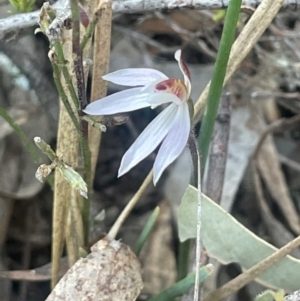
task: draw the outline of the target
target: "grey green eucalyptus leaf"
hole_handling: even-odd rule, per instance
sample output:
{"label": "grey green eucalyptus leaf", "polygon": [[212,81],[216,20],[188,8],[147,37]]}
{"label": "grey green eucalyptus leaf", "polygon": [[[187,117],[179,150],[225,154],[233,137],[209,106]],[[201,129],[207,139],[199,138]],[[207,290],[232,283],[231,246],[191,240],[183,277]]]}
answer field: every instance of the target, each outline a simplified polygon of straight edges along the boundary
{"label": "grey green eucalyptus leaf", "polygon": [[[275,252],[276,248],[253,233],[241,224],[233,217],[213,201],[206,196],[202,194],[202,237],[203,243],[210,257],[215,258],[222,263],[226,264],[234,262],[239,263],[243,269],[247,270]],[[300,260],[290,256],[286,256],[271,268],[257,278],[258,282],[270,287],[283,289],[288,292],[294,291],[300,289]],[[178,218],[179,236],[181,241],[196,237],[197,190],[193,187],[189,186],[184,196],[178,211]]]}

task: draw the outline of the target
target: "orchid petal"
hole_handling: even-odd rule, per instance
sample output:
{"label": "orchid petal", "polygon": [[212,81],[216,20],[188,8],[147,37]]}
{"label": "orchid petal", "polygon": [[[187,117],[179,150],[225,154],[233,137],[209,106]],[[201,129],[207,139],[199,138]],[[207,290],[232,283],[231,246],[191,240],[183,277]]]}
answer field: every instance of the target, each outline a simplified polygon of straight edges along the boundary
{"label": "orchid petal", "polygon": [[123,69],[107,74],[101,78],[105,80],[119,85],[132,86],[144,86],[149,84],[149,82],[160,80],[163,80],[168,78],[166,75],[159,71],[154,69],[148,68],[126,68],[128,69]]}
{"label": "orchid petal", "polygon": [[182,152],[187,143],[190,131],[190,120],[189,111],[187,103],[185,103],[178,107],[178,109],[173,127],[170,130],[163,142],[160,148],[155,161],[153,169],[154,173],[153,181],[155,186],[161,176],[163,172]]}
{"label": "orchid petal", "polygon": [[182,52],[181,50],[177,50],[175,53],[175,59],[177,60],[182,73],[183,73],[184,77],[184,81],[186,86],[188,90],[188,94],[190,97],[191,89],[191,78],[189,70],[185,62],[182,57]]}
{"label": "orchid petal", "polygon": [[123,175],[154,151],[156,147],[160,144],[174,124],[174,118],[178,109],[177,105],[172,104],[161,112],[145,129],[135,141],[123,156],[119,170],[118,177]]}
{"label": "orchid petal", "polygon": [[182,101],[175,95],[171,93],[163,92],[156,92],[158,93],[153,93],[149,94],[148,99],[148,103],[152,106],[150,107],[155,107],[163,104],[171,102],[177,104],[177,105],[181,105],[182,103]]}
{"label": "orchid petal", "polygon": [[107,115],[119,113],[132,111],[151,106],[147,100],[150,93],[142,93],[140,88],[133,88],[119,92],[118,92],[95,101],[89,104],[83,111],[88,114],[93,115]]}

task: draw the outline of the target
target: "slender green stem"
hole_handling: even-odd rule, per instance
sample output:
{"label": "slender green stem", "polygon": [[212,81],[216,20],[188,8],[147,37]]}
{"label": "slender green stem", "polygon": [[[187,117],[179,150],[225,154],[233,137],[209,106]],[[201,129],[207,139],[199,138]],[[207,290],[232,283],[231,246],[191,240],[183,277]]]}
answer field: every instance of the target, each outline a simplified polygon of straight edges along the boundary
{"label": "slender green stem", "polygon": [[58,158],[57,156],[50,146],[44,140],[39,137],[35,137],[34,139],[35,143],[42,152],[47,155],[49,159],[53,162],[57,160]]}
{"label": "slender green stem", "polygon": [[41,165],[37,172],[39,174],[38,179],[48,176],[52,169],[58,168],[62,175],[69,184],[73,188],[79,192],[83,197],[87,198],[87,191],[88,193],[87,185],[82,178],[80,174],[71,167],[66,164],[60,159],[46,142],[39,137],[35,137],[34,140],[35,143],[43,153],[47,155],[52,162],[50,166]]}
{"label": "slender green stem", "polygon": [[178,280],[185,278],[188,273],[189,269],[190,261],[190,252],[193,240],[187,240],[184,242],[180,243],[179,247],[178,262],[177,267],[178,265]]}
{"label": "slender green stem", "polygon": [[47,36],[49,38],[51,49],[53,46],[58,62],[58,66],[61,70],[65,79],[66,83],[72,99],[77,109],[79,109],[78,98],[76,94],[72,80],[67,67],[67,63],[68,63],[65,59],[62,45],[61,41],[61,37],[57,38],[58,32],[57,28],[52,28],[52,31],[56,32],[55,40],[48,30],[50,26],[49,19],[53,22],[55,22],[56,15],[54,10],[48,5],[44,5],[41,10],[39,24],[40,22],[41,29]]}
{"label": "slender green stem", "polygon": [[81,51],[83,51],[86,46],[88,42],[92,37],[93,35],[98,21],[101,16],[101,9],[97,9],[93,16],[92,20],[90,22],[85,34],[82,39],[80,46]]}
{"label": "slender green stem", "polygon": [[59,67],[60,67],[66,82],[66,84],[70,93],[72,99],[77,109],[79,109],[79,103],[73,83],[67,67],[66,64],[67,63],[65,59],[62,46],[60,41],[54,41],[53,44],[58,61]]}
{"label": "slender green stem", "polygon": [[82,39],[80,46],[81,51],[83,51],[86,46],[88,42],[92,37],[94,33],[95,29],[97,23],[99,18],[93,18],[88,27],[85,34]]}
{"label": "slender green stem", "polygon": [[235,37],[236,27],[238,20],[240,8],[242,0],[231,0],[228,7],[227,12],[225,19],[224,26],[219,49],[209,91],[207,103],[201,126],[200,134],[199,139],[199,146],[201,157],[201,167],[203,172],[205,167],[205,163],[208,155],[209,146],[212,134],[220,97],[222,90],[227,66],[232,45]]}
{"label": "slender green stem", "polygon": [[56,17],[56,13],[54,9],[49,5],[47,5],[46,8],[46,12],[49,17],[51,21],[52,22]]}
{"label": "slender green stem", "polygon": [[[201,186],[201,177],[200,158],[196,140],[193,131],[190,135],[188,142],[189,147],[192,159],[194,170],[194,177],[198,193],[197,212],[197,234],[195,243],[196,245],[195,262],[194,266],[195,266],[196,271],[200,270],[201,262],[201,232],[202,219],[201,217],[202,213],[202,209]],[[194,291],[194,300],[198,300],[199,296],[199,274],[196,274],[195,284]]]}
{"label": "slender green stem", "polygon": [[60,72],[59,68],[55,62],[52,62],[53,71],[53,75],[56,86],[57,89],[61,99],[66,109],[76,128],[79,134],[80,131],[80,128],[78,120],[73,110],[66,94],[62,85],[60,77]]}
{"label": "slender green stem", "polygon": [[160,210],[159,206],[158,208],[157,206],[155,209],[148,220],[147,221],[141,233],[136,242],[134,250],[135,254],[138,256],[141,250],[150,234],[159,216]]}
{"label": "slender green stem", "polygon": [[[179,281],[169,288],[165,290],[159,294],[150,298],[146,301],[170,301],[175,299],[175,298],[184,294],[188,291],[194,286],[195,282],[195,272],[193,272],[183,279]],[[202,282],[208,278],[206,277],[209,277],[213,271],[213,266],[211,265],[206,265],[199,270],[199,278],[200,282]]]}
{"label": "slender green stem", "polygon": [[107,129],[105,125],[104,124],[94,120],[94,119],[87,115],[85,115],[81,117],[82,119],[86,121],[92,126],[98,129],[103,132],[106,132]]}
{"label": "slender green stem", "polygon": [[[51,57],[50,60],[52,64],[54,76],[55,83],[60,96],[77,130],[79,131],[79,123],[72,109],[65,92],[63,86],[61,82],[60,71],[61,70],[65,79],[66,83],[72,99],[77,109],[79,108],[78,100],[70,74],[66,65],[67,63],[64,56],[63,49],[62,45],[60,40],[55,40],[51,43],[54,48],[56,57],[54,58]],[[49,28],[50,24],[49,25],[49,20],[54,21],[56,17],[55,11],[48,5],[42,7],[40,18],[40,23],[42,31],[46,33]],[[50,37],[48,36],[49,40],[51,41]]]}
{"label": "slender green stem", "polygon": [[34,162],[38,164],[40,161],[40,156],[33,143],[30,142],[25,134],[19,126],[19,125],[15,123],[15,122],[6,111],[3,107],[0,106],[0,116],[3,117],[6,122],[11,126],[14,131],[18,136],[21,140],[27,150],[30,154],[34,161]]}
{"label": "slender green stem", "polygon": [[86,201],[84,203],[82,214],[83,219],[84,233],[85,245],[88,245],[89,239],[89,228],[90,224],[89,220],[90,210],[90,202],[92,195],[92,184],[93,186],[91,175],[91,153],[89,147],[88,139],[82,135],[80,135],[80,139],[83,157],[84,163],[84,172],[83,176],[88,188],[88,197]]}
{"label": "slender green stem", "polygon": [[[72,35],[72,48],[74,64],[74,68],[76,77],[77,84],[78,100],[78,111],[80,116],[84,116],[82,111],[87,105],[87,101],[85,85],[85,79],[82,60],[82,51],[80,47],[80,31],[79,8],[77,0],[70,0],[71,9],[72,15],[72,24],[73,28]],[[85,244],[87,245],[89,240],[88,236],[89,232],[89,226],[90,198],[92,189],[91,170],[91,155],[89,147],[88,138],[88,125],[87,121],[80,119],[80,143],[82,151],[84,168],[84,172],[83,177],[88,186],[89,197],[84,203],[82,215],[83,215],[84,230]]]}

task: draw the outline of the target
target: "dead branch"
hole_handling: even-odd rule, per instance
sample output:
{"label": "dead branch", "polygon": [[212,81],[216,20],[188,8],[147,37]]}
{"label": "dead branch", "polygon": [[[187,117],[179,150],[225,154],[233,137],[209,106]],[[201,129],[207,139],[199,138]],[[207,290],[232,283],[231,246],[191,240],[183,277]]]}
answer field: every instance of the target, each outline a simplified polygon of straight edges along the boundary
{"label": "dead branch", "polygon": [[[112,6],[113,13],[141,13],[156,10],[190,9],[218,9],[227,8],[229,0],[163,0],[159,1],[153,0],[114,0]],[[8,33],[17,31],[36,25],[38,20],[39,11],[35,11],[33,12],[13,15],[0,20],[0,39],[3,39]],[[68,12],[70,14],[69,8],[67,0],[58,0],[53,6],[57,11],[57,15]],[[300,8],[300,0],[285,0],[284,7],[288,7],[295,10]],[[257,7],[261,2],[261,0],[243,0],[242,4],[246,6]]]}
{"label": "dead branch", "polygon": [[217,203],[220,204],[222,195],[226,166],[227,155],[229,138],[230,127],[231,111],[231,106],[230,95],[231,94],[227,93],[221,97],[221,98],[215,123],[210,152],[209,159],[208,173],[207,178],[206,189],[205,194]]}
{"label": "dead branch", "polygon": [[[227,8],[230,0],[163,0],[159,1],[153,0],[113,0],[113,11],[116,13],[132,13],[149,11],[158,10],[169,10],[181,8],[190,9],[218,9]],[[257,7],[261,2],[261,0],[243,0],[242,5]],[[286,0],[284,6],[291,6],[294,8],[300,7],[300,0]]]}

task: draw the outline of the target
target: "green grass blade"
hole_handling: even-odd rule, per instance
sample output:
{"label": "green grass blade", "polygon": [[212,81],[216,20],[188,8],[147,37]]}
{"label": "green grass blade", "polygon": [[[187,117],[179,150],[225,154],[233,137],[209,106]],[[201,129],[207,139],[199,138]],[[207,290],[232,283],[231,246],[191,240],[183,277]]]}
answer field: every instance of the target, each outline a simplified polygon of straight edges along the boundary
{"label": "green grass blade", "polygon": [[39,163],[40,162],[40,158],[39,154],[34,145],[31,141],[29,141],[27,137],[20,127],[11,117],[6,111],[5,109],[0,106],[0,116],[9,124],[20,139],[24,145],[27,151],[29,152],[35,163]]}
{"label": "green grass blade", "polygon": [[201,127],[199,139],[199,146],[201,157],[201,162],[202,172],[204,169],[206,160],[208,155],[210,141],[212,135],[213,129],[223,85],[230,53],[232,45],[234,40],[239,14],[241,4],[242,0],[230,0],[225,19],[224,26],[219,49],[212,78],[208,95],[207,103],[203,117]]}
{"label": "green grass blade", "polygon": [[156,222],[160,212],[160,208],[158,207],[156,207],[146,223],[141,233],[136,242],[134,249],[135,254],[138,256],[149,235],[151,232]]}
{"label": "green grass blade", "polygon": [[[189,291],[194,285],[195,283],[195,271],[194,273],[190,273],[188,276],[174,284],[174,285],[155,296],[154,296],[147,300],[148,301],[170,301],[177,297],[182,295]],[[210,263],[200,269],[199,273],[200,283],[207,279],[207,277],[211,275],[213,271],[213,267]]]}

